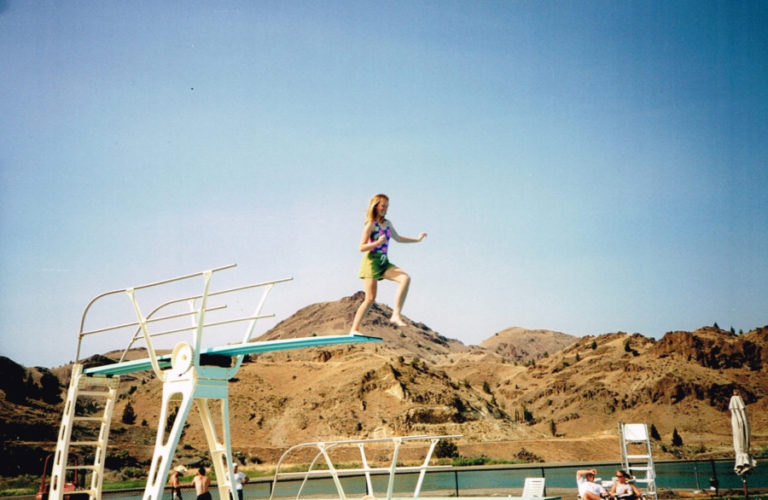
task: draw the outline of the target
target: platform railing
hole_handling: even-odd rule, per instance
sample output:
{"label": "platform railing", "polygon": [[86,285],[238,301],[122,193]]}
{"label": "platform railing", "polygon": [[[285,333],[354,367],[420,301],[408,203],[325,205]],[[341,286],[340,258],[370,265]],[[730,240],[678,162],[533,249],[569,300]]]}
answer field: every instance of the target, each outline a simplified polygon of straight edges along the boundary
{"label": "platform railing", "polygon": [[[289,281],[294,278],[286,278],[245,285],[227,289],[210,291],[210,282],[213,275],[218,272],[235,268],[236,263],[204,271],[185,275],[129,288],[109,291],[96,296],[88,303],[81,317],[76,356],[76,362],[80,361],[84,340],[90,336],[111,333],[130,328],[135,329],[131,335],[116,364],[125,362],[127,354],[140,341],[144,341],[152,367],[159,379],[163,380],[163,367],[159,360],[153,340],[161,337],[188,332],[194,332],[190,343],[198,355],[201,351],[203,329],[242,323],[247,323],[240,342],[245,344],[251,338],[258,320],[272,318],[274,314],[261,314],[267,296],[275,285]],[[94,305],[106,298],[120,294],[127,295],[137,318],[137,321],[126,322],[88,330],[84,327]],[[168,300],[155,307],[144,317],[136,295],[137,291],[160,287],[201,277],[204,279],[203,293]],[[258,288],[264,289],[252,315],[224,319],[220,321],[205,322],[205,314],[227,310],[228,305],[207,306],[208,298],[230,296]],[[169,308],[180,305],[188,304],[189,311],[169,313]],[[237,355],[231,372],[236,373],[239,368],[244,356]],[[176,324],[169,328],[170,322],[186,319],[190,318],[190,324],[186,326]],[[151,326],[160,327],[154,331],[150,331]],[[196,355],[193,362],[197,363],[200,356]]]}

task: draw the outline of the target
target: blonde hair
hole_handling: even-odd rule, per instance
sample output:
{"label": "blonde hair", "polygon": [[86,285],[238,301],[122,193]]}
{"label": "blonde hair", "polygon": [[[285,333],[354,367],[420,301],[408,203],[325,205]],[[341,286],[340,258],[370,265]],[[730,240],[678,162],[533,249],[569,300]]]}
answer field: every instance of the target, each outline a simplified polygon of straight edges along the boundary
{"label": "blonde hair", "polygon": [[371,199],[368,207],[366,213],[365,223],[367,224],[373,221],[380,221],[381,217],[377,209],[379,203],[383,201],[389,202],[388,196],[384,194],[375,194]]}

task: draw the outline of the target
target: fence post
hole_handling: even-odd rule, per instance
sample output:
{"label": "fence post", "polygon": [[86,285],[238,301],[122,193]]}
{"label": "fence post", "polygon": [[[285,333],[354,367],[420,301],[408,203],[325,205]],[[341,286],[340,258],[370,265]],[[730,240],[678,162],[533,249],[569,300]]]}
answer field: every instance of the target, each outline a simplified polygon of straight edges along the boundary
{"label": "fence post", "polygon": [[459,497],[459,492],[458,475],[458,471],[454,470],[455,484],[455,491],[456,497]]}

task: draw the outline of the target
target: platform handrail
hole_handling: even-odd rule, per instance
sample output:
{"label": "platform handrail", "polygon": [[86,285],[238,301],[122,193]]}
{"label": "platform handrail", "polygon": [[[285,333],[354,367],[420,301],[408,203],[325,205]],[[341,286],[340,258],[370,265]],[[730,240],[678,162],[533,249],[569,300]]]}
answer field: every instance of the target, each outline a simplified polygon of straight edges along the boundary
{"label": "platform handrail", "polygon": [[212,269],[209,271],[203,271],[184,275],[177,277],[128,288],[122,288],[102,293],[94,297],[86,306],[81,316],[80,327],[78,333],[78,342],[75,362],[80,362],[80,357],[81,347],[86,318],[91,308],[95,303],[104,298],[109,296],[123,293],[127,293],[131,290],[141,290],[153,287],[181,281],[202,276],[208,272],[213,273],[234,268],[238,264],[232,264]]}
{"label": "platform handrail", "polygon": [[[212,292],[208,293],[210,297],[230,294],[261,287],[269,287],[269,291],[276,284],[284,283],[293,280],[293,277],[279,279],[257,283]],[[202,298],[202,294],[185,297],[171,300],[159,305],[147,315],[148,322],[156,314],[163,309],[172,305],[198,300]],[[136,341],[142,339],[141,328],[137,328],[129,345],[127,346],[118,362],[122,362],[128,352],[133,346]],[[275,315],[255,315],[247,318],[242,318],[243,321],[258,319],[265,319],[273,317]],[[179,332],[171,331],[167,332],[156,332],[149,334],[152,338]],[[213,308],[209,308],[208,311],[214,311],[224,309],[228,306],[224,305]],[[253,324],[247,331],[246,341],[252,335],[253,329]],[[140,326],[138,321],[130,324],[123,325],[121,327]],[[198,312],[195,310],[180,314],[187,315],[193,315]],[[263,306],[266,296],[266,290],[259,304]],[[112,327],[116,329],[119,327]]]}
{"label": "platform handrail", "polygon": [[[207,323],[202,325],[203,328],[222,326],[235,323],[256,320],[274,318],[275,314],[267,314],[269,315],[255,316],[250,316]],[[194,326],[184,327],[158,332],[151,334],[151,337],[155,337],[181,333],[195,330],[199,327],[195,324]],[[222,308],[210,308],[205,310],[206,312],[218,310]],[[192,313],[186,313],[186,315],[190,315]]]}
{"label": "platform handrail", "polygon": [[[246,343],[253,334],[257,321],[263,319],[274,318],[274,314],[260,314],[269,293],[276,284],[290,281],[294,278],[285,278],[256,283],[220,290],[210,290],[212,276],[217,272],[234,268],[237,264],[231,264],[213,269],[162,280],[137,286],[109,291],[98,295],[89,302],[82,314],[78,336],[76,362],[80,362],[83,342],[89,336],[114,332],[129,328],[135,328],[127,345],[116,363],[123,363],[128,353],[139,340],[143,340],[148,352],[148,359],[158,378],[162,380],[167,363],[160,361],[152,340],[159,337],[187,332],[195,332],[190,343],[193,349],[195,366],[199,366],[199,355],[202,351],[202,333],[207,328],[249,322],[240,343]],[[85,324],[94,304],[103,299],[118,294],[127,294],[138,320],[86,330]],[[169,300],[155,307],[148,315],[144,316],[136,296],[137,291],[157,287],[199,277],[204,277],[203,292]],[[242,317],[228,318],[219,321],[205,322],[206,313],[222,311],[227,309],[227,305],[214,305],[210,307],[206,305],[209,298],[229,295],[257,288],[264,289],[253,314]],[[190,317],[191,322],[190,326],[177,325],[158,331],[150,331],[149,326]],[[161,312],[172,306],[185,303],[189,304],[189,311],[161,315]],[[234,356],[234,363],[231,372],[236,373],[245,357],[242,353]]]}
{"label": "platform handrail", "polygon": [[[131,322],[93,330],[89,330],[81,333],[82,336],[86,336],[120,330],[126,328],[140,326],[140,322]],[[146,323],[156,323],[172,319],[177,319],[190,316],[196,314],[198,311],[192,311],[188,312],[180,313],[154,318],[149,315],[147,316]],[[228,306],[216,306],[218,307],[209,308],[207,312],[226,309]],[[152,333],[150,337],[154,337],[163,335],[166,332]],[[141,338],[135,335],[134,340]]]}

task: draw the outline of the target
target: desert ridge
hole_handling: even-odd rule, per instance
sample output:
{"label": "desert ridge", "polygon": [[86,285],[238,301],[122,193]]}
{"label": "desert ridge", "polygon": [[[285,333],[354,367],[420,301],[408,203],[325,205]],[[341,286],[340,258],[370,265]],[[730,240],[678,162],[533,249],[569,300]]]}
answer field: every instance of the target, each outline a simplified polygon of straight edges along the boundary
{"label": "desert ridge", "polygon": [[[514,327],[494,334],[477,346],[467,346],[457,340],[445,338],[424,324],[407,318],[405,327],[397,327],[386,321],[392,310],[377,302],[364,320],[364,333],[384,338],[380,344],[314,348],[250,356],[229,384],[232,443],[235,453],[247,462],[271,464],[291,445],[307,441],[427,434],[463,434],[458,444],[461,455],[554,462],[618,459],[617,422],[648,422],[659,433],[654,452],[660,458],[696,458],[727,457],[732,450],[728,400],[734,388],[740,389],[752,422],[754,450],[768,445],[768,326],[740,335],[710,326],[691,332],[669,332],[660,340],[619,332],[578,338],[559,332]],[[163,388],[149,371],[122,377],[110,443],[111,451],[129,455],[139,465],[151,457]],[[60,403],[17,397],[0,410],[4,440],[14,437],[12,454],[33,448],[53,449],[61,412]],[[345,334],[361,296],[357,294],[339,300],[306,306],[255,340],[272,340],[326,334]],[[176,454],[179,461],[193,465],[206,457],[208,451],[200,421],[192,413]],[[33,385],[46,373],[56,375],[65,390],[70,366],[25,369]],[[683,438],[683,446],[671,446],[673,430]],[[129,405],[134,419],[121,419]],[[131,357],[144,355],[139,349]]]}

